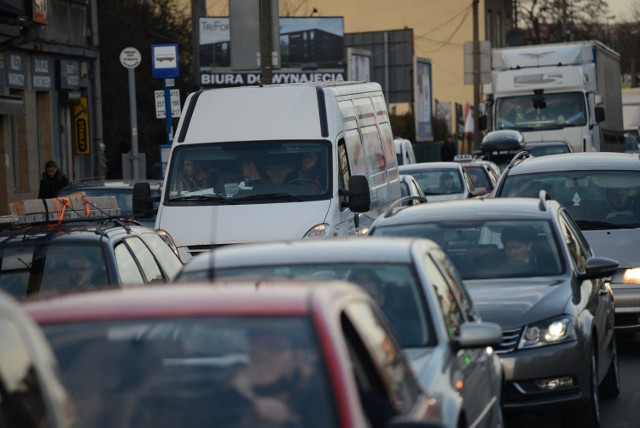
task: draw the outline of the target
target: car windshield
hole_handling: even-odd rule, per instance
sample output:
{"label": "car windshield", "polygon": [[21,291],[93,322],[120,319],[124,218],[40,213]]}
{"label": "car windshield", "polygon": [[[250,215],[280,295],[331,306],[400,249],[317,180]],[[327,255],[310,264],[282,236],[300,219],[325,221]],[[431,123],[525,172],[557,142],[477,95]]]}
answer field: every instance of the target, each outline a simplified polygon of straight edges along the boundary
{"label": "car windshield", "polygon": [[227,317],[209,318],[201,317],[194,319],[166,319],[128,320],[108,322],[84,322],[44,325],[43,330],[52,347],[59,364],[63,380],[70,392],[77,410],[79,427],[209,427],[270,426],[262,409],[267,405],[287,406],[291,426],[329,427],[338,425],[327,374],[316,338],[308,319],[294,317]]}
{"label": "car windshield", "polygon": [[419,184],[426,196],[433,195],[439,195],[463,193],[464,189],[463,183],[463,179],[458,169],[448,169],[435,168],[431,169],[406,169],[402,170],[403,174],[411,174]]}
{"label": "car windshield", "polygon": [[[558,250],[557,240],[548,221],[514,221],[496,220],[459,222],[452,218],[450,221],[392,225],[381,224],[372,231],[372,235],[405,236],[423,237],[434,240],[448,255],[464,279],[481,279],[561,275],[565,270],[562,254]],[[518,239],[511,241],[514,234]]]}
{"label": "car windshield", "polygon": [[496,103],[496,129],[511,129],[523,132],[528,131],[536,131],[552,129],[561,129],[565,127],[586,126],[586,114],[584,96],[579,92],[570,92],[568,93],[545,93],[543,97],[544,103],[531,95],[527,95],[497,98]]}
{"label": "car windshield", "polygon": [[172,152],[171,165],[166,182],[165,203],[170,204],[239,204],[272,203],[328,199],[331,195],[331,147],[328,141],[305,141],[288,140],[284,141],[261,141],[187,145],[178,147]]}
{"label": "car windshield", "polygon": [[0,247],[0,288],[16,298],[23,298],[30,294],[40,293],[57,292],[79,288],[100,286],[109,284],[106,268],[106,262],[98,245],[28,244],[30,245],[15,245]]}
{"label": "car windshield", "polygon": [[475,188],[484,188],[489,191],[494,189],[490,181],[486,171],[482,166],[478,166],[464,165],[465,170],[471,179]]}
{"label": "car windshield", "polygon": [[538,197],[540,190],[544,189],[554,199],[564,205],[574,219],[582,229],[605,229],[625,227],[634,228],[640,227],[640,171],[625,170],[613,171],[606,171],[566,171],[517,175],[512,174],[505,177],[504,185],[499,196]]}
{"label": "car windshield", "polygon": [[[269,278],[322,279],[342,279],[353,282],[361,286],[374,297],[393,327],[403,348],[431,346],[435,346],[435,337],[430,317],[425,304],[419,281],[410,265],[398,264],[385,264],[377,265],[360,263],[328,264],[294,264],[267,266],[245,266],[234,268],[215,268],[215,278],[236,278],[254,280]],[[206,280],[212,275],[209,270],[190,271],[186,269],[178,276],[177,281],[189,281]]]}

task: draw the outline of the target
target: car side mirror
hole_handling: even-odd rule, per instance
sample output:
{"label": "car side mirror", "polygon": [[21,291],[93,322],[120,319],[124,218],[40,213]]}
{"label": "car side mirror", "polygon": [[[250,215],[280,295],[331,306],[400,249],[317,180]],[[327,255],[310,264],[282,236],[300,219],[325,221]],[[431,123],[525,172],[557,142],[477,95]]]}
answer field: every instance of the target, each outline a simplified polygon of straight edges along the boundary
{"label": "car side mirror", "polygon": [[473,196],[471,197],[476,197],[484,195],[488,193],[488,191],[486,188],[482,187],[477,187],[479,188],[475,188],[472,192],[469,193]]}
{"label": "car side mirror", "polygon": [[595,107],[594,109],[595,115],[595,119],[597,123],[603,122],[605,119],[605,111],[603,107]]}
{"label": "car side mirror", "polygon": [[498,324],[489,322],[464,322],[461,326],[458,338],[455,341],[455,345],[457,349],[474,348],[480,348],[490,346],[499,346],[502,342],[502,329]]}
{"label": "car side mirror", "polygon": [[591,279],[602,278],[606,277],[611,276],[616,273],[619,266],[619,262],[615,260],[607,258],[601,257],[592,257],[587,260],[585,266],[585,272],[579,275],[579,279]]}
{"label": "car side mirror", "polygon": [[154,202],[158,202],[160,198],[151,196],[151,191],[150,184],[147,182],[134,183],[132,198],[132,209],[135,216],[139,218],[151,218],[158,212],[154,207]]}

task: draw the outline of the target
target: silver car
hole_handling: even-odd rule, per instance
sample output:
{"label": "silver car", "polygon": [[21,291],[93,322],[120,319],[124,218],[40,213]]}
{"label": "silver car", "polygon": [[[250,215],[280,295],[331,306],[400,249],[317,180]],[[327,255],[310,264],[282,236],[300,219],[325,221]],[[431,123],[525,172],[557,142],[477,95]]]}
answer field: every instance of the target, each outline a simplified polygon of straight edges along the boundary
{"label": "silver car", "polygon": [[497,324],[481,322],[460,277],[448,258],[436,244],[429,240],[400,238],[358,238],[236,245],[224,247],[191,259],[177,276],[176,281],[184,281],[229,278],[252,279],[271,278],[324,279],[346,279],[359,285],[374,297],[393,328],[422,386],[431,397],[438,397],[434,403],[442,419],[441,423],[447,427],[480,427],[493,428],[503,426],[501,407],[502,373],[499,359],[491,346],[501,342],[500,328]]}
{"label": "silver car", "polygon": [[462,166],[457,162],[425,162],[399,166],[400,175],[412,175],[420,185],[428,201],[433,202],[466,199],[486,193],[486,189],[475,189],[473,182]]}

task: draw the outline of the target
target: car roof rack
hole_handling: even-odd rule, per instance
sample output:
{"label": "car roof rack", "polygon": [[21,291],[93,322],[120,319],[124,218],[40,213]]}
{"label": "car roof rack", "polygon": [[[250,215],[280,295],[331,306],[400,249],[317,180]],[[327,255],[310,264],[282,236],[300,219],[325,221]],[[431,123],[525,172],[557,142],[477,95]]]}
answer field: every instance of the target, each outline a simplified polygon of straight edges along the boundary
{"label": "car roof rack", "polygon": [[398,208],[406,208],[413,205],[404,206],[403,203],[408,202],[414,200],[420,203],[427,203],[428,201],[426,197],[418,196],[407,196],[402,198],[398,199],[389,206],[382,215],[384,219],[385,218],[390,217],[396,213],[401,209]]}
{"label": "car roof rack", "polygon": [[121,211],[115,196],[85,196],[83,192],[79,192],[67,196],[43,199],[31,199],[14,201],[9,204],[11,215],[0,217],[0,226],[5,228],[33,224],[46,223],[51,224],[72,221],[121,218]]}

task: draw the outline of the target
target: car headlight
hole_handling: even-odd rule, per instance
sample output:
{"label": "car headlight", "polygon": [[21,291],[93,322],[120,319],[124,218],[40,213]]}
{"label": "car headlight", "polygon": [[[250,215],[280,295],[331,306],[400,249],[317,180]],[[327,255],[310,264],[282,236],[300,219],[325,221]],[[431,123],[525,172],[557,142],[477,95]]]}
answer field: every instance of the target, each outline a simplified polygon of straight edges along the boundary
{"label": "car headlight", "polygon": [[303,237],[303,239],[322,239],[329,238],[330,229],[328,224],[318,224],[311,228]]}
{"label": "car headlight", "polygon": [[534,324],[530,324],[526,326],[519,344],[519,349],[533,348],[551,345],[576,340],[577,336],[575,330],[573,318],[568,316],[564,316],[556,318],[542,321]]}
{"label": "car headlight", "polygon": [[176,256],[180,257],[177,247],[173,239],[170,234],[166,231],[161,229],[157,229],[156,231],[158,234],[167,244],[176,255]]}
{"label": "car headlight", "polygon": [[630,269],[626,269],[623,275],[623,280],[622,282],[626,284],[640,284],[640,268],[634,268]]}

